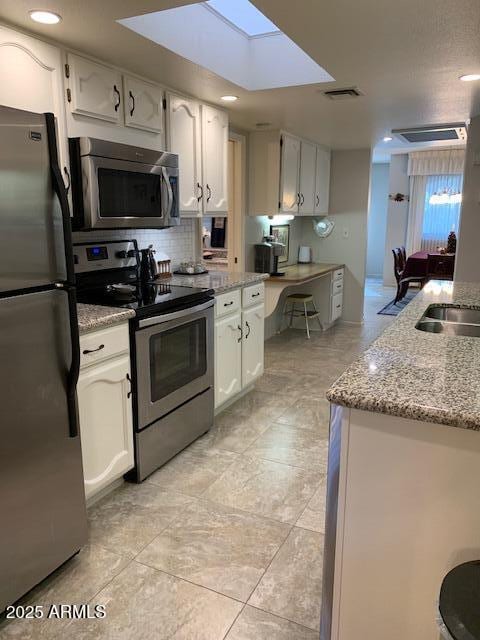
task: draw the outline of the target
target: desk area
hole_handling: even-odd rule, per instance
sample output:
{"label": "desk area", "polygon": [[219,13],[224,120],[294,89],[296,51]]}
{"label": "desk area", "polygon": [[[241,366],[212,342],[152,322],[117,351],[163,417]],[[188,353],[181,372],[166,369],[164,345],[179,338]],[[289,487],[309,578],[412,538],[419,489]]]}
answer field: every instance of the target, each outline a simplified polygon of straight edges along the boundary
{"label": "desk area", "polygon": [[[315,296],[319,309],[323,311],[322,324],[327,325],[339,317],[334,315],[340,311],[341,316],[343,288],[343,282],[344,264],[310,263],[308,264],[298,264],[287,266],[280,270],[286,274],[282,276],[271,276],[265,283],[265,318],[272,316],[278,307],[280,314],[283,308],[282,301],[287,294],[299,291],[311,293]],[[281,326],[278,321],[273,332],[280,330]]]}

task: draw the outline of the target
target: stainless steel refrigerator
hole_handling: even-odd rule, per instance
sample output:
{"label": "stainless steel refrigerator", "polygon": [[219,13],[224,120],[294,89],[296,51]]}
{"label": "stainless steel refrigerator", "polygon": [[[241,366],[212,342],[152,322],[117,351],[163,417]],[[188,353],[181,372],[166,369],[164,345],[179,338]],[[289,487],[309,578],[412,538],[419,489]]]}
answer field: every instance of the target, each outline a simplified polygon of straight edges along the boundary
{"label": "stainless steel refrigerator", "polygon": [[68,200],[58,163],[54,118],[52,114],[36,114],[0,106],[0,478],[0,613],[79,550],[87,539],[87,525],[76,401],[76,386],[79,369],[79,345]]}

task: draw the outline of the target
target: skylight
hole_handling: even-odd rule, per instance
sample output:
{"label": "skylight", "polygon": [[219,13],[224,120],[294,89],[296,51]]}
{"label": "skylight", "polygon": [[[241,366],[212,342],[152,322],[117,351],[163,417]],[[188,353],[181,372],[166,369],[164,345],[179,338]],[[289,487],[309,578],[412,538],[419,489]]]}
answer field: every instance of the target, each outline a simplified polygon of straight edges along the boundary
{"label": "skylight", "polygon": [[247,0],[210,0],[118,20],[122,25],[192,62],[209,70],[246,90],[260,90],[317,83],[330,82],[334,79],[294,42],[282,32],[251,3]]}
{"label": "skylight", "polygon": [[272,33],[279,32],[279,28],[262,13],[248,0],[211,0],[207,0],[206,5],[250,37],[254,37]]}

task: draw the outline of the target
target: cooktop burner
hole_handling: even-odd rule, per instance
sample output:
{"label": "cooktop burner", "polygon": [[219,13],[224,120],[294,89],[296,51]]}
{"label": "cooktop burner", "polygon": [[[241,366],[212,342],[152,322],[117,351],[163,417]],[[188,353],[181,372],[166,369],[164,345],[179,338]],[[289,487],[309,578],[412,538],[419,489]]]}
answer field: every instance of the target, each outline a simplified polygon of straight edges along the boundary
{"label": "cooktop burner", "polygon": [[135,310],[137,315],[150,315],[158,311],[164,311],[180,305],[186,305],[213,295],[213,291],[194,287],[174,286],[164,283],[135,281],[135,283],[114,283],[78,289],[77,298],[79,302],[122,308],[129,308]]}

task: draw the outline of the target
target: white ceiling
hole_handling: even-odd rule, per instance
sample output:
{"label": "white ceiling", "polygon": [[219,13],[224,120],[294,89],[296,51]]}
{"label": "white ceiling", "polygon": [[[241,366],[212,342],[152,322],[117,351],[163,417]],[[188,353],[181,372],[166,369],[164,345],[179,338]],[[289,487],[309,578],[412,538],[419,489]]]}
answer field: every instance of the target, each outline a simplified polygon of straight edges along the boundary
{"label": "white ceiling", "polygon": [[[39,8],[37,0],[1,0],[0,20],[47,37],[205,100],[220,104],[220,95],[235,93],[240,100],[230,107],[231,120],[236,126],[252,129],[257,122],[268,122],[335,148],[359,148],[376,145],[393,128],[460,121],[480,113],[480,83],[462,83],[457,77],[464,73],[480,72],[480,2],[476,0],[343,0],[254,0],[256,6],[320,65],[337,80],[333,83],[250,92],[226,81],[116,23],[118,19],[188,4],[181,0],[45,0],[40,7],[61,13],[63,20],[59,25],[49,27],[33,23],[28,16],[29,9]],[[321,94],[320,89],[357,85],[365,95],[353,101],[330,102]],[[379,155],[389,146],[381,143],[378,150]],[[402,150],[403,146],[395,142],[395,149]]]}

